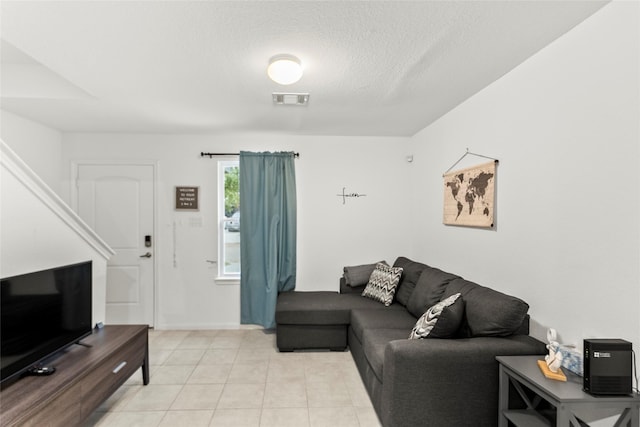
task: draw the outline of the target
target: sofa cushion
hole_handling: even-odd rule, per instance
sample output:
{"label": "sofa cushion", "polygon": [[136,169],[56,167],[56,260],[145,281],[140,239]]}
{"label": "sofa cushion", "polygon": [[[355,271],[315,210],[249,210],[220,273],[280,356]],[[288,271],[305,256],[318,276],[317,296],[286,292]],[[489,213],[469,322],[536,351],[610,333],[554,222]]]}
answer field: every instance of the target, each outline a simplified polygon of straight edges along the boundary
{"label": "sofa cushion", "polygon": [[369,329],[365,330],[362,339],[364,355],[378,380],[382,383],[383,379],[383,369],[385,350],[386,347],[389,342],[395,340],[406,340],[406,329],[401,329],[386,328],[382,329]]}
{"label": "sofa cushion", "polygon": [[401,256],[396,259],[393,266],[403,268],[403,273],[396,291],[396,300],[402,305],[406,306],[413,291],[423,270],[429,267],[425,264],[416,262]]}
{"label": "sofa cushion", "polygon": [[453,295],[437,303],[431,307],[419,318],[410,334],[409,339],[436,338],[449,338],[455,335],[459,328],[462,322],[464,314],[464,302],[460,296],[460,292]]}
{"label": "sofa cushion", "polygon": [[375,268],[378,263],[382,263],[388,265],[385,261],[379,261],[379,262],[371,264],[352,266],[347,266],[343,267],[343,274],[345,281],[346,285],[353,287],[364,285],[368,283],[371,275]]}
{"label": "sofa cushion", "polygon": [[275,316],[276,323],[281,324],[333,325],[340,324],[345,325],[350,323],[350,308],[349,299],[344,298],[344,295],[333,292],[320,291],[314,292],[307,292],[292,291],[279,293],[277,302]]}
{"label": "sofa cushion", "polygon": [[393,303],[389,306],[385,306],[381,304],[377,301],[364,297],[359,294],[350,293],[352,294],[346,294],[340,295],[344,305],[349,307],[351,310],[358,309],[363,309],[379,311],[383,312],[399,310],[397,311],[406,311],[406,309],[399,304]]}
{"label": "sofa cushion", "polygon": [[451,281],[445,292],[443,299],[455,293],[460,292],[465,302],[465,315],[467,330],[463,335],[475,337],[480,336],[505,336],[512,335],[521,328],[529,307],[527,303],[520,299],[460,278]]}
{"label": "sofa cushion", "polygon": [[[353,309],[351,312],[351,328],[358,339],[362,341],[364,330],[368,329],[387,328],[394,328],[403,329],[405,332],[403,339],[406,339],[408,333],[416,322],[415,317],[408,313],[405,308],[398,304],[394,304],[385,310]],[[390,309],[395,306],[398,309]]]}
{"label": "sofa cushion", "polygon": [[362,296],[367,297],[380,302],[387,306],[389,306],[393,301],[394,295],[401,276],[403,269],[399,267],[391,267],[382,263],[378,263],[372,273],[368,283],[363,291]]}
{"label": "sofa cushion", "polygon": [[414,316],[419,317],[428,309],[440,301],[449,283],[453,280],[459,278],[459,276],[445,272],[436,268],[426,267],[421,273],[414,290],[407,304],[407,308]]}
{"label": "sofa cushion", "polygon": [[351,310],[355,308],[372,310],[391,311],[397,310],[406,312],[405,308],[396,303],[386,307],[378,302],[364,297],[358,294],[342,294],[326,291],[304,292],[298,291],[280,292],[277,302],[275,316],[276,324],[319,325],[346,325],[350,323]]}

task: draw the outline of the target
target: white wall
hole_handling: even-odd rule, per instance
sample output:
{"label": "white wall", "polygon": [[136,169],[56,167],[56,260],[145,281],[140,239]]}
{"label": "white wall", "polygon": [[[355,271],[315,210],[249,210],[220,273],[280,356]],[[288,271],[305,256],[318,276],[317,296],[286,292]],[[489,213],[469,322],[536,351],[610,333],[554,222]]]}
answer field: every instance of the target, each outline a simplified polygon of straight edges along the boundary
{"label": "white wall", "polygon": [[[637,354],[640,347],[640,223],[639,137],[639,15],[637,2],[613,2],[558,40],[412,138],[410,145],[415,156],[411,179],[416,195],[412,220],[415,238],[412,254],[415,258],[464,276],[468,279],[521,297],[530,304],[535,336],[545,340],[546,327],[556,327],[562,342],[582,345],[582,339],[588,337],[616,337],[632,341]],[[491,231],[442,225],[442,174],[467,150],[500,159],[497,175],[497,228]],[[487,160],[467,157],[462,167]]]}
{"label": "white wall", "polygon": [[17,153],[23,161],[27,163],[50,188],[59,194],[60,188],[62,140],[62,133],[57,130],[9,112],[0,109],[0,138],[11,147],[13,151]]}
{"label": "white wall", "polygon": [[104,322],[105,316],[106,281],[106,265],[111,249],[77,222],[75,215],[35,173],[0,140],[0,277],[7,277],[90,260],[93,261],[92,270],[93,323]]}
{"label": "white wall", "polygon": [[[362,138],[295,136],[279,136],[268,134],[234,135],[178,135],[64,134],[63,159],[66,164],[94,159],[113,161],[151,160],[158,163],[156,260],[158,266],[156,327],[160,329],[234,327],[239,324],[239,285],[215,284],[216,268],[205,261],[217,258],[217,162],[200,156],[200,152],[277,151],[298,151],[301,157],[296,162],[298,209],[298,235],[297,290],[337,290],[343,266],[372,262],[385,258],[390,262],[407,250],[406,185],[409,169],[405,154],[408,138]],[[174,189],[175,185],[200,186],[200,212],[178,212],[174,210]],[[344,206],[340,196],[343,186],[350,192],[365,193],[366,197],[349,199]],[[62,187],[72,189],[66,167],[67,180]],[[173,236],[174,222],[176,229],[175,246]],[[68,191],[63,197],[72,200]]]}

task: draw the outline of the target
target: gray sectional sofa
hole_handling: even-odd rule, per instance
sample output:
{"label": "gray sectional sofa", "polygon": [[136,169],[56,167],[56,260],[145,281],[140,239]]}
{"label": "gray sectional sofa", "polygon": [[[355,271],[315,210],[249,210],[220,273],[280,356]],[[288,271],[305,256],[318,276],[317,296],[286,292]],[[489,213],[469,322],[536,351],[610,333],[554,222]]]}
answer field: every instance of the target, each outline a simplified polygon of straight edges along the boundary
{"label": "gray sectional sofa", "polygon": [[[402,268],[402,274],[392,302],[389,306],[361,295],[365,285],[341,278],[340,292],[284,292],[279,295],[276,309],[277,345],[280,351],[312,349],[350,350],[382,425],[386,427],[415,426],[496,426],[498,421],[498,365],[494,357],[501,355],[517,355],[546,354],[545,344],[529,336],[528,305],[523,301],[405,257],[399,257],[392,266]],[[416,322],[428,308],[457,293],[461,296],[439,318],[433,332],[443,323],[449,331],[446,338],[408,339]]]}

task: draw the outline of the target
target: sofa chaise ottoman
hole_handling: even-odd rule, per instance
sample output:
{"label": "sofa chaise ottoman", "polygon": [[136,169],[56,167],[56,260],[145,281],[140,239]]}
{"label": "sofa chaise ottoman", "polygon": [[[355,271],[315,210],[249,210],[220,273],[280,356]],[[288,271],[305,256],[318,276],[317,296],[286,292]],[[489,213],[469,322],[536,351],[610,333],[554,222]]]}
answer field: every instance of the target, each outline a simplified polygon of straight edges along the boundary
{"label": "sofa chaise ottoman", "polygon": [[[325,291],[311,292],[283,292],[278,297],[276,312],[277,334],[277,348],[282,352],[311,349],[328,349],[334,351],[343,351],[348,347],[347,334],[351,319],[351,310],[357,308],[369,310],[378,310],[386,308],[379,303],[370,299],[362,298],[359,293],[347,289],[343,282],[343,293]],[[400,310],[400,306],[392,306],[389,310]]]}

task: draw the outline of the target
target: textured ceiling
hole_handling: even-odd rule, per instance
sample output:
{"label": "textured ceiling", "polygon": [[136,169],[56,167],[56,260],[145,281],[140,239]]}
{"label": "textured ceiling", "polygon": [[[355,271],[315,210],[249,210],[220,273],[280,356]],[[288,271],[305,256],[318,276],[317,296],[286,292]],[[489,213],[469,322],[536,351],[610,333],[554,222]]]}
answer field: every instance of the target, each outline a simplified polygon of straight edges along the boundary
{"label": "textured ceiling", "polygon": [[[1,1],[1,108],[64,131],[194,133],[259,132],[329,135],[412,135],[531,56],[606,4],[598,1],[259,1]],[[306,72],[298,83],[282,87],[266,78],[268,58],[281,53],[295,54],[302,60]],[[272,105],[272,91],[310,92],[310,103],[304,107]]]}

